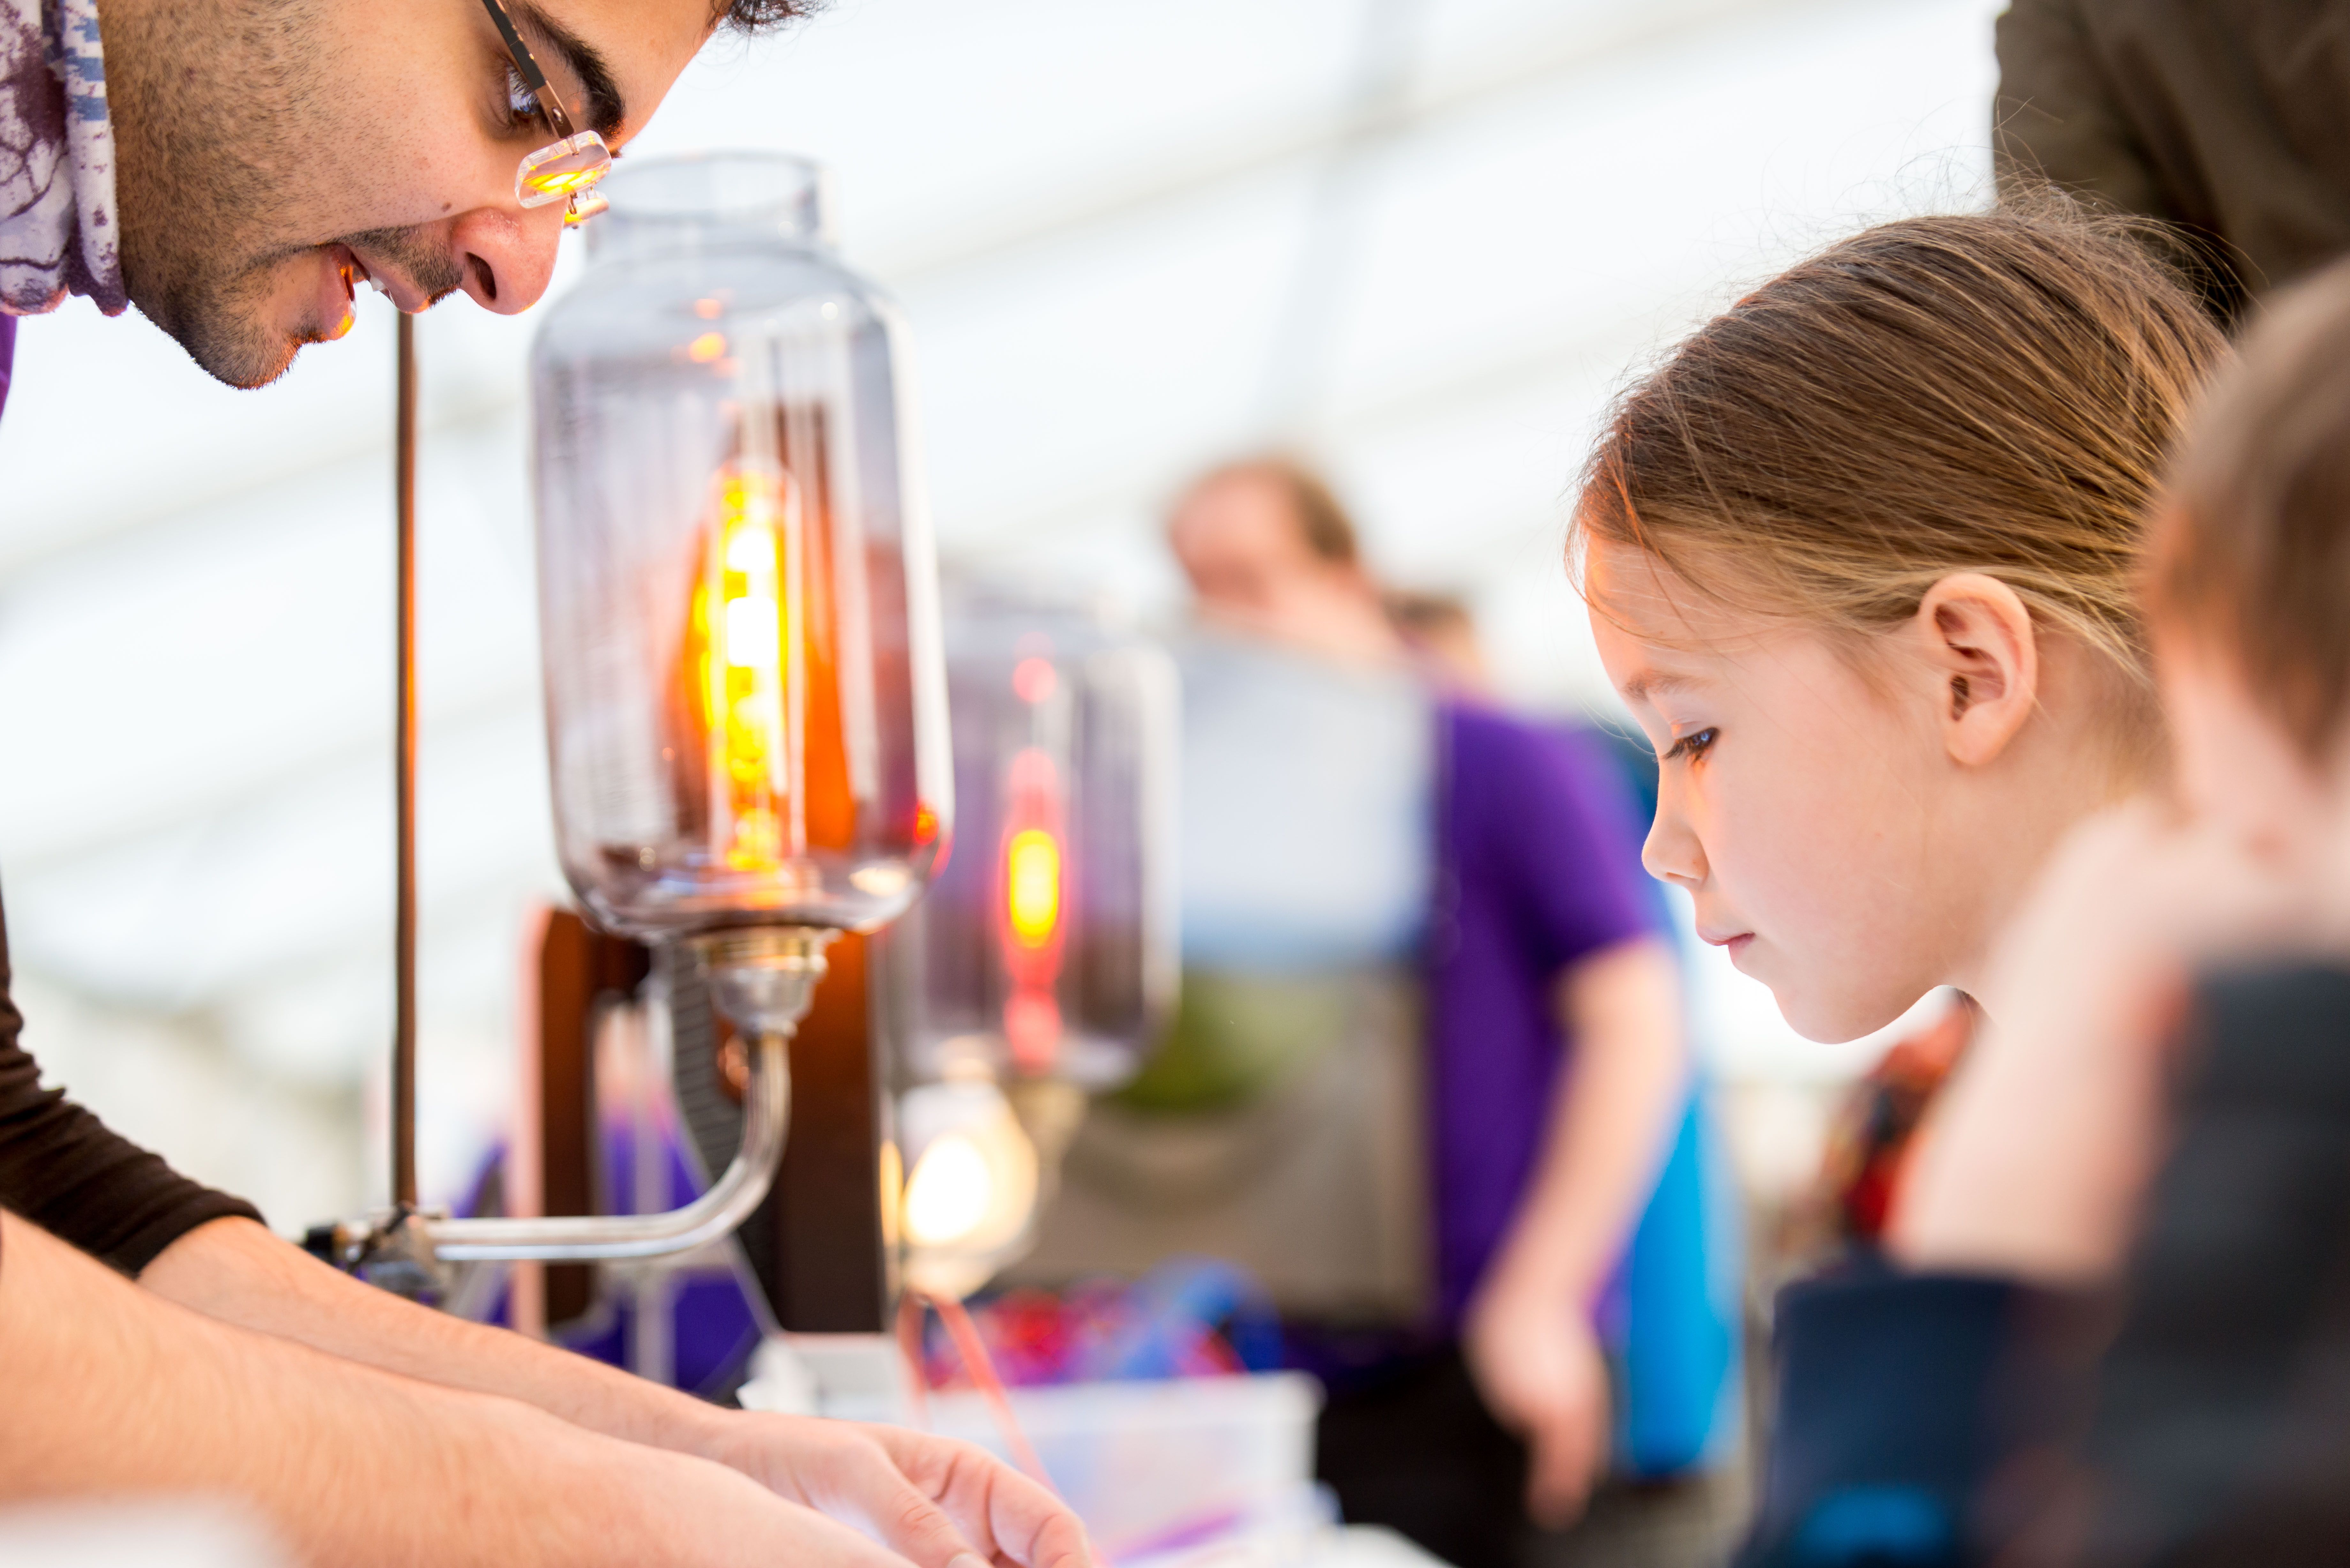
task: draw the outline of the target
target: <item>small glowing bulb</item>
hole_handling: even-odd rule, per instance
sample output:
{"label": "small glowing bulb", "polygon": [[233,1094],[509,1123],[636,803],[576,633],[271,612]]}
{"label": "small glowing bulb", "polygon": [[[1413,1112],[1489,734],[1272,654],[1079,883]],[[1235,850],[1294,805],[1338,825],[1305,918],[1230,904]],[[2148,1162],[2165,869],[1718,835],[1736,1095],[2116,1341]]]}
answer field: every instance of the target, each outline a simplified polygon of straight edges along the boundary
{"label": "small glowing bulb", "polygon": [[1050,940],[1057,922],[1061,869],[1059,846],[1052,834],[1034,827],[1014,835],[1006,852],[1006,909],[1014,937],[1025,946],[1037,949]]}
{"label": "small glowing bulb", "polygon": [[1015,694],[1030,704],[1042,703],[1051,696],[1057,684],[1057,676],[1052,662],[1040,657],[1030,657],[1020,661],[1014,668],[1012,680]]}
{"label": "small glowing bulb", "polygon": [[906,1231],[910,1240],[920,1246],[947,1246],[970,1235],[988,1219],[994,1205],[994,1179],[986,1158],[972,1138],[961,1133],[948,1133],[935,1140],[917,1161],[907,1186],[904,1207]]}

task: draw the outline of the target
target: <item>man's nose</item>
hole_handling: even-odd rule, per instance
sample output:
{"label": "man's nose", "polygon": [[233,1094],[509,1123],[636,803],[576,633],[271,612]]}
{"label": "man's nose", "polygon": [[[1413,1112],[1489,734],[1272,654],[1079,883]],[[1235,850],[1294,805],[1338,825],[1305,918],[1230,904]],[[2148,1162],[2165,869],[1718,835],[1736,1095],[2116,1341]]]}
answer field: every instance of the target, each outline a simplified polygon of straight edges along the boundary
{"label": "man's nose", "polygon": [[482,306],[500,314],[519,314],[543,296],[552,275],[564,226],[561,204],[521,211],[479,208],[463,216],[453,228],[452,239],[465,275],[463,288]]}

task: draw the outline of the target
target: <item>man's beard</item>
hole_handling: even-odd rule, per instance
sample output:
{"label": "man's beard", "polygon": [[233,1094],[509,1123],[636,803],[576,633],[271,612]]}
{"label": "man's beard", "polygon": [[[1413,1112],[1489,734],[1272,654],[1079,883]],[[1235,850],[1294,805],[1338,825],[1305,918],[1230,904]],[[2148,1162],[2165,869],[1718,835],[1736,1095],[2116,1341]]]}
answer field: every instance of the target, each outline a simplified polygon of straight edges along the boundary
{"label": "man's beard", "polygon": [[[332,24],[319,0],[219,0],[208,5],[142,5],[109,18],[109,91],[118,146],[117,185],[125,279],[134,303],[213,376],[235,387],[259,387],[285,373],[299,347],[334,336],[342,319],[310,320],[289,330],[270,317],[289,260],[319,254],[324,244],[287,244],[287,231],[300,232],[304,209],[353,182],[398,180],[398,161],[360,152],[367,133],[348,124],[322,62],[331,56]],[[464,281],[457,262],[411,228],[355,233],[339,238],[438,299]]]}
{"label": "man's beard", "polygon": [[[220,252],[192,246],[193,263],[161,290],[151,305],[141,298],[140,307],[183,347],[199,366],[222,381],[244,389],[263,387],[284,374],[301,347],[333,338],[340,321],[312,321],[290,337],[269,317],[270,302],[279,281],[279,268],[286,260],[314,254],[318,247],[280,248],[246,263],[226,265],[224,277],[215,271],[223,266]],[[390,268],[435,302],[462,286],[464,275],[447,251],[408,228],[391,228],[351,234],[336,242],[365,254],[374,265]]]}

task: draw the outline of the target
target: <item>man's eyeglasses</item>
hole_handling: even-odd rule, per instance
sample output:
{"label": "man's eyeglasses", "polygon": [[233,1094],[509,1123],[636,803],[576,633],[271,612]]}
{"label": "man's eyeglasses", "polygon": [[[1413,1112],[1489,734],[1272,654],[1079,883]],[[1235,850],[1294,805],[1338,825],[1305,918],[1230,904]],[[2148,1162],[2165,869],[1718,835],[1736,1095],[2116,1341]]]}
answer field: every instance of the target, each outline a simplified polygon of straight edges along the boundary
{"label": "man's eyeglasses", "polygon": [[609,206],[595,188],[611,168],[612,154],[600,134],[593,130],[575,130],[572,120],[499,0],[483,0],[504,41],[515,68],[558,140],[523,157],[516,172],[515,195],[522,207],[533,208],[567,201],[566,224],[577,224]]}

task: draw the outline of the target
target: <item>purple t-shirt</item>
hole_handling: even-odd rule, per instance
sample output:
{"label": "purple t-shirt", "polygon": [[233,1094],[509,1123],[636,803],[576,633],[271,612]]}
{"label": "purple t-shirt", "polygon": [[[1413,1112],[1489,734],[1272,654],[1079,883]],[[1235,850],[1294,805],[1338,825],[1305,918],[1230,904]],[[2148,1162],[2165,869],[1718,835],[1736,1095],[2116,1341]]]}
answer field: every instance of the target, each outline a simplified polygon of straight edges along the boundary
{"label": "purple t-shirt", "polygon": [[1429,940],[1429,1034],[1437,1287],[1443,1324],[1452,1329],[1504,1235],[1536,1165],[1553,1107],[1557,1075],[1574,1043],[1564,1036],[1555,1001],[1559,971],[1597,950],[1660,929],[1637,853],[1639,834],[1627,787],[1596,739],[1451,702],[1439,711],[1436,896]]}

